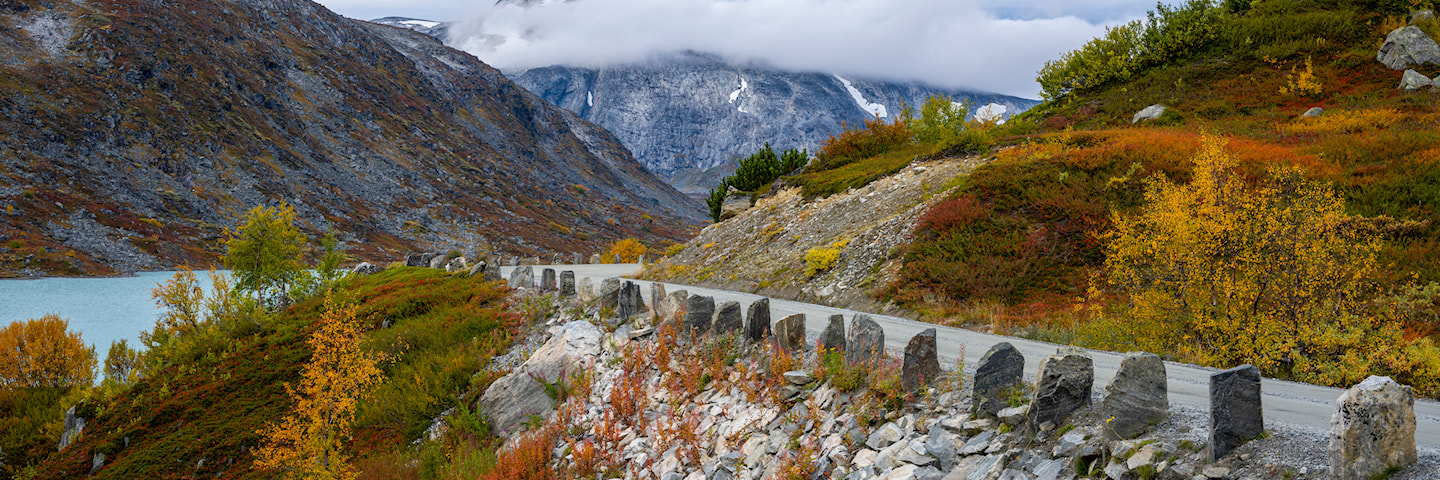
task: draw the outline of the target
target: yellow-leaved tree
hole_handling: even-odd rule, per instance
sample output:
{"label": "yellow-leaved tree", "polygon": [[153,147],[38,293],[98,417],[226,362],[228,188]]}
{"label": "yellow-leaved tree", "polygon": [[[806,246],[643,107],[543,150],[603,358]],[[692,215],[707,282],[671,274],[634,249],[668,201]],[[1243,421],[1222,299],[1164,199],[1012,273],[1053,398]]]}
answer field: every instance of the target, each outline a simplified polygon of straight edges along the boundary
{"label": "yellow-leaved tree", "polygon": [[91,385],[97,361],[94,350],[86,345],[79,333],[68,331],[68,321],[52,314],[38,319],[13,322],[0,330],[0,387],[16,388],[43,387],[59,388]]}
{"label": "yellow-leaved tree", "polygon": [[1183,186],[1158,176],[1148,180],[1144,204],[1135,215],[1112,214],[1113,230],[1105,234],[1107,282],[1128,300],[1128,307],[1101,322],[1109,330],[1105,347],[1176,353],[1190,361],[1223,368],[1249,362],[1270,375],[1345,386],[1370,374],[1398,373],[1420,383],[1434,380],[1437,365],[1419,366],[1365,352],[1418,349],[1417,354],[1435,359],[1434,347],[1424,339],[1406,340],[1396,320],[1375,312],[1370,302],[1379,292],[1376,255],[1383,245],[1370,220],[1346,215],[1343,202],[1326,183],[1305,179],[1295,167],[1278,166],[1262,181],[1249,183],[1239,174],[1222,138],[1206,135],[1195,159],[1193,181]]}
{"label": "yellow-leaved tree", "polygon": [[615,242],[609,247],[607,252],[602,260],[602,263],[614,261],[618,255],[620,263],[632,263],[638,261],[640,256],[644,255],[647,251],[647,247],[638,240],[634,238],[626,238]]}
{"label": "yellow-leaved tree", "polygon": [[264,438],[263,445],[256,450],[255,463],[260,468],[281,470],[285,478],[304,479],[350,479],[357,476],[344,450],[359,401],[367,396],[384,379],[379,364],[390,361],[390,356],[383,353],[362,351],[364,336],[355,317],[357,305],[338,305],[327,293],[324,312],[317,329],[307,341],[313,350],[312,358],[303,366],[299,388],[287,386],[287,391],[295,404],[288,415],[260,432]]}

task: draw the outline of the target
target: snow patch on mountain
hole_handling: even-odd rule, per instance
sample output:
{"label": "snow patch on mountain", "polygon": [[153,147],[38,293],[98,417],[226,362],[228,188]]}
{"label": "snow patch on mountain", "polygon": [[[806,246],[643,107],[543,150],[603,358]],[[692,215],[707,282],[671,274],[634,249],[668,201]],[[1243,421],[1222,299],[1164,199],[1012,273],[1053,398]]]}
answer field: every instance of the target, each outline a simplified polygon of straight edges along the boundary
{"label": "snow patch on mountain", "polygon": [[844,86],[861,109],[868,112],[877,117],[883,118],[888,116],[886,107],[881,104],[868,102],[863,96],[861,92],[848,80],[835,73],[834,75]]}
{"label": "snow patch on mountain", "polygon": [[992,102],[976,110],[974,114],[975,119],[982,121],[994,121],[998,124],[1003,124],[1005,121],[1005,116],[1008,110],[1007,106]]}
{"label": "snow patch on mountain", "polygon": [[586,99],[587,106],[592,107],[594,106],[593,97],[593,91],[587,91],[587,101]]}
{"label": "snow patch on mountain", "polygon": [[748,89],[748,84],[745,78],[741,77],[741,82],[739,87],[729,95],[729,103],[734,103],[738,99],[742,92]]}

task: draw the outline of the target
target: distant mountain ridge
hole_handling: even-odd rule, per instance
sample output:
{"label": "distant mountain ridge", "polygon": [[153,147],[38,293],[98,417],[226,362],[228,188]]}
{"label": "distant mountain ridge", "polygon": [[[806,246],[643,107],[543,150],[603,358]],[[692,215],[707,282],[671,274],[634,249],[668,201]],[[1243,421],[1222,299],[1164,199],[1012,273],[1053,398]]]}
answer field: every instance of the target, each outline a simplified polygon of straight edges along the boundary
{"label": "distant mountain ridge", "polygon": [[[1010,96],[931,86],[922,83],[870,79],[838,73],[792,72],[766,65],[739,63],[701,52],[681,52],[654,56],[649,61],[593,68],[558,65],[508,73],[514,81],[535,94],[611,131],[646,167],[681,190],[694,194],[718,184],[719,178],[733,170],[737,160],[757,151],[767,141],[777,148],[816,148],[847,125],[857,125],[878,115],[892,119],[904,104],[918,106],[933,94],[945,94],[960,102],[970,102],[974,111],[990,105],[991,111],[1007,118],[1037,105],[1037,101]],[[448,31],[417,27],[416,19],[390,17],[374,21],[429,32],[447,41]]]}
{"label": "distant mountain ridge", "polygon": [[393,259],[409,250],[485,247],[526,255],[598,251],[607,241],[633,236],[655,245],[683,237],[704,219],[699,204],[650,174],[606,131],[529,93],[475,58],[411,31],[343,18],[308,0],[149,0],[85,3],[9,0],[0,9],[0,109],[0,276],[51,274],[82,275],[213,263],[224,228],[250,207],[285,200],[295,206],[309,235],[335,230],[354,255],[373,260]]}

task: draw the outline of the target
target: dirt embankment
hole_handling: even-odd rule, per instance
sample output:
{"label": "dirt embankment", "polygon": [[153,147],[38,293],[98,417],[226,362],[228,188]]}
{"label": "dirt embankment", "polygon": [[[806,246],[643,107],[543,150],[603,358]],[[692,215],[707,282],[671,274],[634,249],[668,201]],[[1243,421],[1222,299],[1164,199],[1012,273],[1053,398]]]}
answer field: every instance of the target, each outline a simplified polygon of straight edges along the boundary
{"label": "dirt embankment", "polygon": [[[863,187],[822,199],[805,200],[797,187],[783,189],[735,217],[710,226],[684,246],[683,250],[661,259],[647,269],[643,278],[713,287],[879,313],[896,313],[898,308],[874,297],[877,292],[897,279],[904,247],[908,243],[921,215],[944,198],[976,167],[993,159],[989,156],[939,159],[913,165],[897,173]],[[807,270],[807,253],[822,253],[830,248],[839,251],[833,265],[811,275]]]}

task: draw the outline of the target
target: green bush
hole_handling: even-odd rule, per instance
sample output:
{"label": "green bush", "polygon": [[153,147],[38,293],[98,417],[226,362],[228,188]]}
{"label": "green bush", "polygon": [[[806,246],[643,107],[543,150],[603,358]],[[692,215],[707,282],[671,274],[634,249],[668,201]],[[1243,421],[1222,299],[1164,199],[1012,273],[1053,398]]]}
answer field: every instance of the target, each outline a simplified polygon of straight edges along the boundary
{"label": "green bush", "polygon": [[1216,5],[1210,0],[1188,0],[1184,5],[1173,7],[1161,4],[1147,14],[1147,19],[1107,29],[1106,34],[1089,42],[1077,50],[1063,54],[1060,59],[1047,62],[1039,73],[1037,80],[1041,85],[1043,99],[1054,100],[1072,92],[1089,90],[1115,82],[1128,80],[1142,69],[1165,63],[1188,54],[1215,39],[1225,8]]}
{"label": "green bush", "polygon": [[713,221],[719,222],[725,198],[730,187],[745,192],[754,192],[759,191],[782,176],[803,168],[809,160],[809,153],[805,150],[788,149],[777,156],[768,142],[757,152],[742,160],[734,174],[724,177],[716,188],[712,190],[706,200]]}

